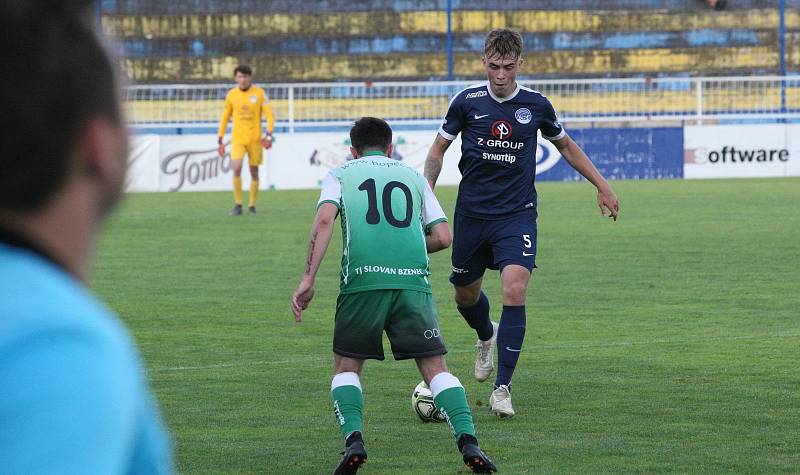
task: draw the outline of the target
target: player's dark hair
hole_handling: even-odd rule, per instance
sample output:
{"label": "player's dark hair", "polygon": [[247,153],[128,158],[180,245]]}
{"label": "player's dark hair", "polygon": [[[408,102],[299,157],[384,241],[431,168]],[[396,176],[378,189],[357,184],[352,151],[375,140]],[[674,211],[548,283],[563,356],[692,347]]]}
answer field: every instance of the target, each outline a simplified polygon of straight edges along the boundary
{"label": "player's dark hair", "polygon": [[68,160],[81,129],[94,117],[103,116],[119,122],[121,118],[115,68],[94,28],[92,2],[85,0],[0,0],[0,27],[3,31],[0,47],[3,69],[0,75],[0,131],[0,210],[26,211],[38,208],[48,202],[64,183],[70,166]]}
{"label": "player's dark hair", "polygon": [[514,29],[504,28],[492,29],[487,35],[484,47],[484,56],[488,58],[497,56],[502,59],[517,59],[521,57],[523,48],[523,39],[520,33]]}
{"label": "player's dark hair", "polygon": [[385,153],[392,141],[392,131],[387,122],[381,119],[373,117],[363,117],[356,121],[350,131],[350,137],[352,145],[360,155],[367,150],[379,150]]}
{"label": "player's dark hair", "polygon": [[249,65],[243,64],[238,66],[234,69],[234,77],[237,73],[241,73],[248,76],[252,76],[252,69]]}

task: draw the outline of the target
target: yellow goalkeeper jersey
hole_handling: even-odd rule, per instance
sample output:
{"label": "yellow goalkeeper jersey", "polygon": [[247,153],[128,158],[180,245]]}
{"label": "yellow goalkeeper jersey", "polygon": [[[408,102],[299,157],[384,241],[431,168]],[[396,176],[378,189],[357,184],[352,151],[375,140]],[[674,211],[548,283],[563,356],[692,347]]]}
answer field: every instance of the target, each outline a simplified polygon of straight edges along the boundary
{"label": "yellow goalkeeper jersey", "polygon": [[258,86],[252,85],[245,91],[236,86],[226,94],[224,111],[219,125],[218,136],[223,137],[230,119],[233,115],[232,142],[238,144],[249,144],[260,140],[262,136],[261,127],[261,119],[262,113],[266,117],[268,133],[272,133],[274,126],[274,117],[272,109],[267,101],[265,91]]}

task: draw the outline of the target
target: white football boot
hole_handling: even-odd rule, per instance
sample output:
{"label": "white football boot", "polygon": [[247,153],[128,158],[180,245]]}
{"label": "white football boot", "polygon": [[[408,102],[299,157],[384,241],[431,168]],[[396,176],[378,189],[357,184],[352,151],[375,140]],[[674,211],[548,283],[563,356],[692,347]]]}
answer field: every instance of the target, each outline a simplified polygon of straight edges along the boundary
{"label": "white football boot", "polygon": [[512,407],[510,390],[508,386],[505,385],[501,385],[491,393],[490,400],[491,412],[495,415],[501,418],[509,418],[514,416],[515,412]]}
{"label": "white football boot", "polygon": [[496,342],[499,324],[492,322],[493,330],[493,334],[489,341],[484,341],[478,339],[476,345],[477,351],[474,369],[474,375],[477,381],[482,382],[486,380],[492,373],[494,369],[494,349]]}

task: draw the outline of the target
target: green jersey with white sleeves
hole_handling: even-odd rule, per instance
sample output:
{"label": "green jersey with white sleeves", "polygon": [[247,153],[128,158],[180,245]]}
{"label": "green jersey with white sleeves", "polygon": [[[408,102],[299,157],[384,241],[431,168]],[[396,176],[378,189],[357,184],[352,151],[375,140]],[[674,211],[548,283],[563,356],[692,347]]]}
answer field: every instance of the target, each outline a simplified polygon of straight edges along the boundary
{"label": "green jersey with white sleeves", "polygon": [[428,258],[425,240],[426,229],[447,219],[425,178],[417,171],[404,163],[385,157],[366,154],[363,158],[352,160],[328,173],[323,182],[319,205],[330,202],[338,207],[341,215],[343,246],[340,293],[345,294],[381,289],[406,289],[430,293]]}

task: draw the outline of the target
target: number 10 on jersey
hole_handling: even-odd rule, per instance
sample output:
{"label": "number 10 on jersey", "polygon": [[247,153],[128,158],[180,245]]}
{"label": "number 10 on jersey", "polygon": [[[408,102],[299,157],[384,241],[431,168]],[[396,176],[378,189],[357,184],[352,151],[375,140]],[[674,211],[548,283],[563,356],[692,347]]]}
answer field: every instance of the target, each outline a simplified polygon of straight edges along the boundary
{"label": "number 10 on jersey", "polygon": [[[398,228],[404,228],[410,225],[412,218],[412,197],[410,189],[404,183],[396,181],[391,181],[383,187],[381,199],[382,203],[383,214],[387,222],[391,225]],[[380,223],[381,218],[378,208],[376,182],[371,178],[366,180],[359,185],[358,190],[367,192],[368,201],[368,208],[365,219],[368,224],[375,225]],[[405,198],[405,215],[402,220],[398,220],[393,211],[392,206],[392,192],[396,189],[401,190]]]}

